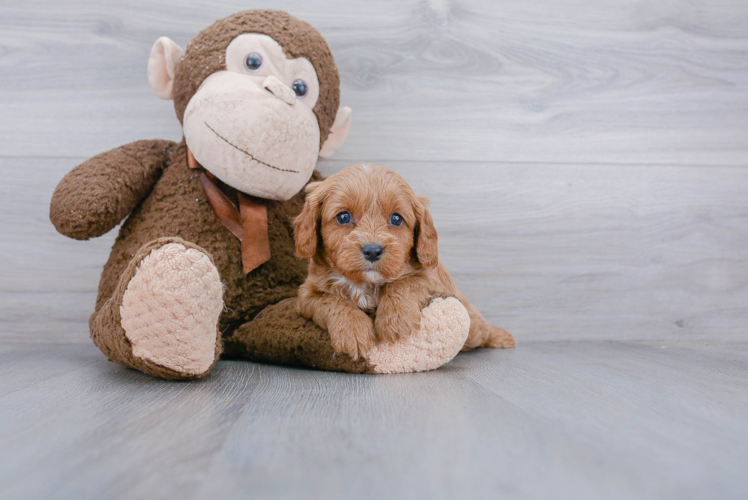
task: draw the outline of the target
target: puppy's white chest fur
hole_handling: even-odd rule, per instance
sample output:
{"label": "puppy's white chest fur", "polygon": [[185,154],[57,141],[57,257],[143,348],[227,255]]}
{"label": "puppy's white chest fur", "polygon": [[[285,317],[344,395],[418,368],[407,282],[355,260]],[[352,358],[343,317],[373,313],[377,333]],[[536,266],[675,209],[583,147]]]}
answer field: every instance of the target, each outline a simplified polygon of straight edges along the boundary
{"label": "puppy's white chest fur", "polygon": [[[368,313],[374,312],[378,304],[379,296],[381,285],[374,282],[361,284],[358,284],[332,271],[329,277],[331,291],[336,294],[349,299],[353,301],[359,308]],[[372,276],[372,281],[376,281],[380,278],[378,273],[373,273],[378,276]]]}

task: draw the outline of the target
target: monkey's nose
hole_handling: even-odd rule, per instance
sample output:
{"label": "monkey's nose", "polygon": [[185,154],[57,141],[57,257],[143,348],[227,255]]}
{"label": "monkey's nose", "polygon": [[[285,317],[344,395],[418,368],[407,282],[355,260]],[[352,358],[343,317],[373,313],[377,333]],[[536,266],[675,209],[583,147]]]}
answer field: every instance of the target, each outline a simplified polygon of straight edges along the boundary
{"label": "monkey's nose", "polygon": [[269,91],[276,97],[289,105],[293,105],[296,101],[296,94],[291,88],[283,84],[277,77],[270,75],[265,78],[263,82],[263,88]]}
{"label": "monkey's nose", "polygon": [[381,245],[367,244],[361,248],[361,251],[367,261],[372,262],[372,263],[378,261],[381,257],[383,253],[384,249]]}

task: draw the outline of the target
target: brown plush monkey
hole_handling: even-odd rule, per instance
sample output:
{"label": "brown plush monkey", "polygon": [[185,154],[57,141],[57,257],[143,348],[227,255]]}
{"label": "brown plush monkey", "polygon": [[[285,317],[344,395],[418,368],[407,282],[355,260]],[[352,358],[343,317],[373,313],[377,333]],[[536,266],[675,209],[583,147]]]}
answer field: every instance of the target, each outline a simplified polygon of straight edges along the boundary
{"label": "brown plush monkey", "polygon": [[183,50],[167,37],[155,43],[148,64],[148,80],[158,97],[172,99],[185,136],[180,143],[158,140],[137,141],[94,157],[73,169],[55,188],[49,217],[60,233],[83,240],[102,235],[126,218],[101,277],[95,311],[89,320],[93,341],[113,362],[167,379],[191,379],[206,376],[223,350],[230,357],[335,370],[376,373],[433,369],[448,361],[459,351],[466,337],[469,320],[463,306],[454,299],[440,300],[423,310],[423,330],[400,344],[380,345],[363,360],[333,353],[328,333],[298,314],[295,296],[306,275],[307,262],[295,257],[292,222],[303,206],[303,186],[320,176],[314,170],[318,156],[328,157],[344,142],[350,123],[350,108],[339,107],[339,75],[327,44],[314,28],[281,11],[260,10],[237,13],[206,28]]}

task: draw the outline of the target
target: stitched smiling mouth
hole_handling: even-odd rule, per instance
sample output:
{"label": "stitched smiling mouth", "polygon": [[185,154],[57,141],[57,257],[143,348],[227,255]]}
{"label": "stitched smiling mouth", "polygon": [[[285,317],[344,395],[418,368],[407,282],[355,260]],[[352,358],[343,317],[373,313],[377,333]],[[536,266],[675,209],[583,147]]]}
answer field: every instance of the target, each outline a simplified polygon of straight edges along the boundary
{"label": "stitched smiling mouth", "polygon": [[215,130],[206,122],[203,122],[209,130],[210,130],[218,137],[229,145],[248,156],[253,160],[260,164],[279,171],[291,173],[299,173],[299,171],[290,169],[283,169],[269,164],[261,160],[257,159],[254,155],[230,142],[229,140],[222,136]]}

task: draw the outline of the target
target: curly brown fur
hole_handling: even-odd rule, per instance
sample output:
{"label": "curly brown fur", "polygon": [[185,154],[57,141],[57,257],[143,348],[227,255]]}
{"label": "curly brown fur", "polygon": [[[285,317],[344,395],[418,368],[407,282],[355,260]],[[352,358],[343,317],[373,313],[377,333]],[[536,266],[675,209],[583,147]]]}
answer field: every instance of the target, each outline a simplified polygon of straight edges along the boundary
{"label": "curly brown fur", "polygon": [[76,167],[58,184],[53,194],[50,209],[50,219],[59,232],[74,239],[85,240],[104,234],[113,228],[125,218],[149,192],[162,174],[174,143],[170,141],[158,140],[149,141],[145,140],[135,142],[96,156]]}
{"label": "curly brown fur", "polygon": [[229,358],[247,359],[259,362],[310,367],[324,370],[363,373],[372,369],[362,357],[355,360],[344,354],[336,354],[331,345],[328,332],[298,313],[297,297],[293,297],[267,307],[250,322],[245,323],[235,330],[231,336],[226,338],[224,355]]}
{"label": "curly brown fur", "polygon": [[[303,205],[303,192],[286,202],[268,201],[268,228],[272,259],[245,276],[242,268],[241,242],[228,231],[217,218],[207,198],[198,174],[187,166],[186,148],[183,142],[173,146],[162,175],[149,194],[133,212],[123,225],[102,275],[97,302],[97,309],[111,296],[122,274],[132,258],[144,244],[164,236],[177,236],[206,250],[212,257],[225,285],[224,300],[227,310],[221,315],[220,325],[221,331],[228,333],[241,323],[252,318],[266,306],[295,295],[298,286],[306,276],[305,262],[294,257],[292,221]],[[229,198],[237,204],[237,192],[227,187]]]}
{"label": "curly brown fur", "polygon": [[[421,308],[435,294],[444,293],[456,296],[466,307],[471,318],[470,334],[463,348],[486,347],[510,347],[508,340],[512,337],[503,330],[491,326],[457,289],[448,272],[438,259],[437,234],[425,198],[417,196],[401,176],[381,166],[365,164],[347,168],[325,180],[307,185],[307,198],[303,211],[295,222],[295,232],[297,256],[310,259],[309,275],[299,291],[299,309],[302,315],[312,319],[321,327],[328,329],[335,351],[346,353],[355,359],[366,352],[378,341],[393,342],[420,328]],[[377,260],[369,260],[363,256],[366,244],[379,246],[383,251]],[[393,213],[402,217],[402,225],[392,224]],[[350,222],[341,223],[338,214],[350,214]]]}

